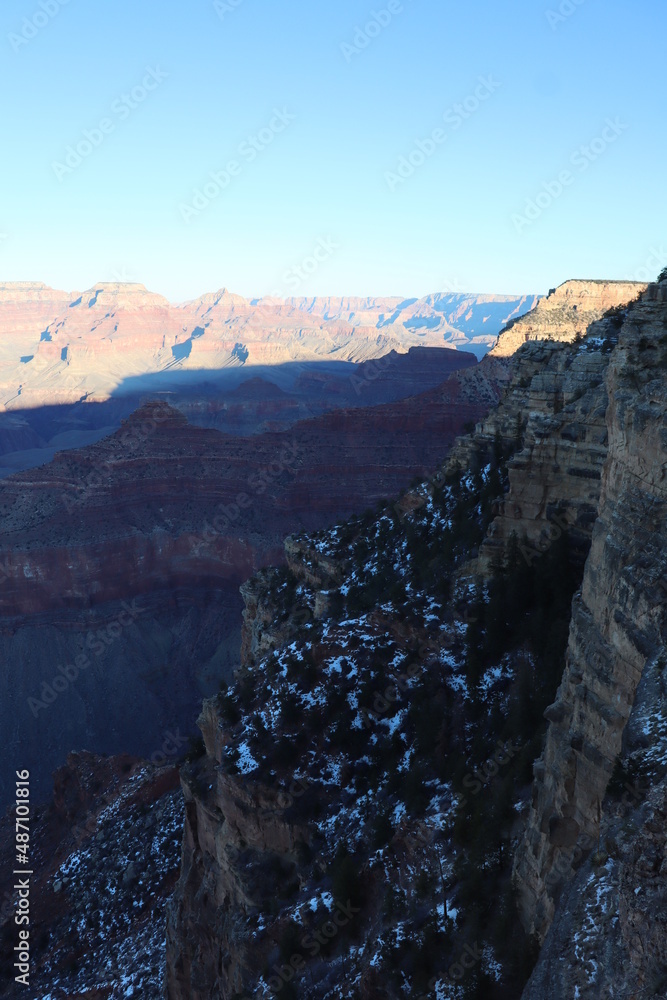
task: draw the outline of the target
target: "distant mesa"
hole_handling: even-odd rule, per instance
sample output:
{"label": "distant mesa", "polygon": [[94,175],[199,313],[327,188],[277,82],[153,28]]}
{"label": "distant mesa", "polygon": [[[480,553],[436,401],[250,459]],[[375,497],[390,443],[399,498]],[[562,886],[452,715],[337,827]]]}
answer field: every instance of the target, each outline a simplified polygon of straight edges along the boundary
{"label": "distant mesa", "polygon": [[[0,284],[0,343],[4,344],[0,375],[0,411],[79,402],[82,398],[97,402],[109,400],[144,381],[164,375],[162,390],[171,388],[168,379],[195,373],[221,373],[243,367],[272,367],[300,363],[365,363],[391,354],[402,355],[419,346],[472,352],[478,360],[491,348],[500,330],[514,318],[535,308],[538,296],[493,296],[438,293],[423,297],[321,297],[278,299],[266,297],[250,300],[223,288],[182,304],[173,304],[140,283],[100,282],[83,291],[67,292],[55,290],[38,281]],[[20,405],[17,390],[22,385]]]}

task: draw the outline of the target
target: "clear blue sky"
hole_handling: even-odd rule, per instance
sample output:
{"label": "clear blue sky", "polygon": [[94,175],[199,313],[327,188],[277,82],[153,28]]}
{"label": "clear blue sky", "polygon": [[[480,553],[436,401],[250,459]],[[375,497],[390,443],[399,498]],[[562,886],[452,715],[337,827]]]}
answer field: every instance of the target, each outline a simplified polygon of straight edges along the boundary
{"label": "clear blue sky", "polygon": [[[570,277],[641,277],[653,249],[666,259],[648,265],[655,272],[667,263],[665,43],[667,16],[664,0],[564,0],[573,13],[556,21],[560,0],[452,3],[447,0],[406,0],[385,25],[371,27],[354,51],[355,30],[389,7],[385,0],[231,0],[217,11],[212,0],[68,0],[40,0],[6,0],[0,11],[0,84],[3,96],[0,225],[0,277],[5,280],[35,279],[69,290],[84,289],[99,280],[137,280],[177,301],[224,286],[247,296],[269,293],[419,295],[432,291],[541,292]],[[232,159],[238,163],[227,187],[201,213],[187,213],[195,192]],[[421,161],[415,144],[440,127],[444,140],[404,182],[392,180],[402,156]],[[67,146],[75,146],[106,117],[109,134],[70,172],[63,171]],[[272,125],[275,108],[295,117],[254,156],[242,143]],[[474,94],[480,77],[492,79],[493,91],[465,121],[449,110]],[[536,196],[565,169],[570,179],[559,198],[544,193],[529,225],[516,220]],[[321,239],[334,241],[310,275],[293,276]],[[141,86],[148,67],[168,76],[127,105],[122,96]],[[587,158],[576,150],[599,140]]]}

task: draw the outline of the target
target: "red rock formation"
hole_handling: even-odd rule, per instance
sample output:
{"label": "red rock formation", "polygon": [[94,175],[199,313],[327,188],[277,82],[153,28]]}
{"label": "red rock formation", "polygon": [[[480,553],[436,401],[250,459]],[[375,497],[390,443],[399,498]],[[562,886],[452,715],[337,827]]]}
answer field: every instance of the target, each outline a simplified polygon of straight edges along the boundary
{"label": "red rock formation", "polygon": [[5,583],[0,590],[0,613],[12,616],[93,605],[205,580],[224,581],[235,588],[277,550],[284,535],[300,526],[314,528],[377,502],[437,464],[465,423],[480,416],[480,406],[459,401],[459,384],[453,383],[395,404],[359,410],[340,410],[297,425],[289,432],[238,438],[191,426],[180,413],[163,404],[149,404],[136,413],[115,435],[87,449],[61,453],[50,465],[11,477],[0,484],[0,510],[4,511],[0,563]]}
{"label": "red rock formation", "polygon": [[470,341],[489,346],[499,327],[516,313],[531,308],[535,299],[463,296],[432,296],[427,300],[248,300],[223,290],[177,307],[138,284],[101,283],[79,295],[54,292],[42,285],[22,284],[0,286],[0,409],[77,402],[80,398],[106,400],[113,392],[157,373],[216,371],[229,367],[282,364],[294,361],[361,361],[381,357],[393,350],[403,353],[413,346],[465,346]]}

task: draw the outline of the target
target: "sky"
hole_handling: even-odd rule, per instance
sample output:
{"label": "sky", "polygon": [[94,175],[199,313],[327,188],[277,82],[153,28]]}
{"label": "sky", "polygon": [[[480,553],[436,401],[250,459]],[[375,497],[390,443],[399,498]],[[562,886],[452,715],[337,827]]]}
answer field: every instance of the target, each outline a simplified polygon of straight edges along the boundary
{"label": "sky", "polygon": [[543,293],[570,277],[647,279],[667,265],[667,199],[664,194],[667,135],[663,72],[667,9],[662,0],[514,0],[510,3],[436,0],[180,0],[5,0],[0,11],[2,130],[0,225],[0,281],[37,280],[68,291],[84,290],[99,281],[137,281],[177,302],[224,287],[243,295],[400,295],[414,298],[432,292]]}

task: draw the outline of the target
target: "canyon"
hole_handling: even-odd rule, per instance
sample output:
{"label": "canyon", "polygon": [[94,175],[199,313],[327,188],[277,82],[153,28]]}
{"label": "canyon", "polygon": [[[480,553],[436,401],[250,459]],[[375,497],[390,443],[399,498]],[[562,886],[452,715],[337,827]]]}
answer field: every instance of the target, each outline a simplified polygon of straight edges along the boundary
{"label": "canyon", "polygon": [[167,383],[178,373],[184,381],[202,380],[201,372],[220,380],[226,369],[269,367],[297,362],[360,362],[378,358],[394,350],[404,354],[411,347],[490,347],[505,322],[535,307],[537,297],[438,295],[420,299],[245,299],[224,289],[179,306],[137,284],[101,283],[82,293],[57,292],[37,282],[0,285],[0,403],[4,411],[91,400],[101,402],[115,393],[122,394]]}
{"label": "canyon", "polygon": [[[443,351],[415,347],[354,368],[352,393],[359,402],[312,416],[256,379],[238,387],[237,403],[218,407],[218,429],[197,424],[197,398],[145,402],[114,434],[0,482],[3,663],[19,662],[2,728],[19,736],[20,702],[61,663],[91,662],[38,716],[44,793],[50,768],[64,764],[62,749],[131,750],[135,758],[74,754],[57,775],[54,805],[40,807],[41,838],[59,848],[55,859],[40,858],[39,926],[59,929],[37,949],[38,984],[57,980],[63,995],[156,996],[156,968],[165,966],[168,1000],[255,996],[374,997],[398,995],[407,980],[417,996],[513,998],[665,995],[664,838],[667,737],[665,702],[667,284],[570,281],[503,330],[494,349],[478,364],[464,362],[419,395],[399,396]],[[145,831],[163,831],[170,844],[150,902],[141,879],[142,913],[117,936],[122,902],[96,923],[80,904],[75,914],[89,950],[122,939],[121,960],[91,963],[71,938],[76,898],[69,871],[88,888],[106,876],[129,891],[152,847]],[[184,821],[171,763],[143,761],[199,710],[202,739],[181,762]],[[337,322],[373,312],[375,300],[331,300],[317,307]],[[178,884],[172,832],[185,821]],[[142,718],[146,740],[130,745]]]}
{"label": "canyon", "polygon": [[[51,772],[67,750],[82,746],[105,751],[147,752],[163,729],[176,724],[191,730],[201,698],[231,672],[238,651],[241,605],[238,588],[256,569],[280,557],[282,538],[292,530],[317,528],[379,501],[427,471],[466,424],[479,418],[480,406],[462,398],[457,383],[393,404],[346,410],[299,422],[286,431],[240,437],[190,425],[181,412],[160,401],[140,408],[115,434],[85,449],[62,452],[49,465],[11,476],[0,483],[1,542],[0,649],[8,690],[1,713],[7,759],[20,751],[34,776],[35,795],[47,794]],[[77,675],[55,701],[53,688],[66,670]]]}
{"label": "canyon", "polygon": [[[456,797],[448,780],[433,780],[415,815],[415,783],[391,777],[391,750],[380,736],[383,722],[403,736],[396,751],[422,763],[434,753],[408,723],[416,698],[424,713],[423,672],[443,669],[451,692],[464,692],[465,701],[452,706],[440,693],[440,725],[450,725],[472,695],[469,663],[462,655],[460,622],[476,620],[464,611],[472,587],[491,586],[509,559],[532,569],[567,537],[567,559],[581,583],[567,616],[565,669],[547,715],[546,743],[534,766],[534,786],[514,785],[514,805],[520,817],[507,827],[527,953],[532,935],[543,946],[524,996],[600,996],[606,989],[664,995],[665,942],[661,888],[667,743],[664,727],[666,446],[665,433],[666,285],[638,289],[589,326],[587,334],[524,344],[515,357],[503,400],[469,436],[457,442],[441,472],[375,517],[285,542],[289,576],[262,573],[243,589],[246,605],[242,663],[234,688],[205,704],[201,719],[205,755],[182,771],[186,810],[183,868],[169,916],[169,998],[244,995],[286,989],[293,980],[312,997],[392,995],[397,970],[438,969],[436,941],[452,959],[467,943],[455,825]],[[451,524],[457,483],[475,493],[474,476],[487,483],[493,448],[505,450],[506,496],[489,508],[478,553],[454,569],[454,605],[417,588],[415,533],[421,527],[437,548],[444,518]],[[442,996],[516,996],[511,962],[488,944],[475,950],[479,964],[464,995],[443,970],[432,978]],[[341,858],[349,858],[351,876],[344,889],[359,927],[308,960],[303,948],[341,903]],[[413,867],[433,875],[433,925],[424,926],[415,907]],[[483,717],[491,713],[510,662],[483,674]],[[383,746],[384,757],[370,751],[374,777],[360,768],[358,744]],[[642,779],[619,790],[610,780],[619,766]],[[385,579],[387,549],[398,559],[398,580]],[[379,595],[361,606],[351,598],[360,585]],[[373,820],[388,812],[392,819],[380,841]],[[395,916],[387,909],[386,892],[403,898]],[[413,949],[402,946],[395,922],[400,919]],[[404,667],[384,675],[377,675],[379,661]],[[271,904],[263,871],[275,871]],[[440,895],[438,870],[448,872]]]}
{"label": "canyon", "polygon": [[[499,396],[498,373],[467,383],[448,380],[451,374],[478,367],[474,355],[457,349],[485,328],[488,341],[501,321],[535,305],[536,297],[432,296],[428,299],[248,300],[223,290],[177,307],[139,285],[98,284],[84,294],[57,292],[41,284],[21,283],[0,287],[0,395],[0,467],[5,477],[0,486],[0,655],[9,688],[0,720],[5,737],[3,759],[22,751],[38,798],[48,795],[51,773],[70,749],[146,753],[167,726],[192,730],[201,698],[232,674],[240,638],[240,587],[256,569],[281,557],[282,540],[290,531],[316,528],[376,503],[425,473],[467,424],[473,424]],[[2,777],[0,801],[10,792]]]}
{"label": "canyon", "polygon": [[[488,350],[505,322],[536,306],[537,296],[432,295],[421,299],[245,299],[224,289],[177,306],[139,284],[99,283],[83,293],[58,292],[38,282],[0,285],[0,477],[50,461],[58,451],[89,445],[109,434],[147,399],[165,398],[198,424],[243,434],[286,427],[293,421],[345,406],[394,401],[439,384],[463,359],[447,362],[445,349],[463,351],[469,364]],[[394,377],[377,380],[379,361],[393,369]]]}

